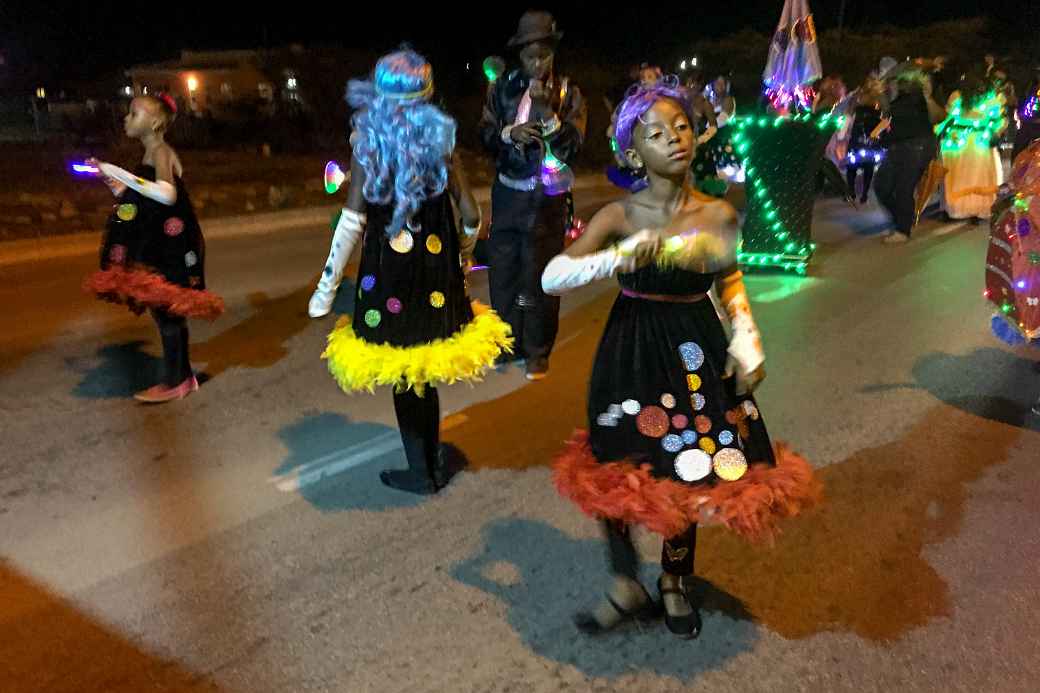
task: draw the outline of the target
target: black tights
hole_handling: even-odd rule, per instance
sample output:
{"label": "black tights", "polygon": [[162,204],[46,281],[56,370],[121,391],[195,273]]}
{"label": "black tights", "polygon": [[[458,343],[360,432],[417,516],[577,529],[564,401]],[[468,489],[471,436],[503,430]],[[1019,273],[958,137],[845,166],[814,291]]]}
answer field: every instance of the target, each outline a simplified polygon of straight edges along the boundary
{"label": "black tights", "polygon": [[189,354],[189,337],[186,319],[181,316],[173,315],[161,309],[152,309],[152,315],[159,329],[163,348],[163,383],[170,388],[181,384],[192,375]]}
{"label": "black tights", "polygon": [[419,396],[411,389],[401,392],[394,392],[393,399],[397,419],[409,469],[429,476],[437,463],[439,451],[439,437],[440,417],[439,396],[436,387],[426,386],[423,396]]}
{"label": "black tights", "polygon": [[[610,562],[612,573],[638,581],[639,559],[631,539],[629,526],[620,521],[607,520],[603,522],[607,535]],[[684,532],[663,542],[661,564],[664,572],[676,576],[693,576],[696,545],[696,533],[697,525],[693,524]]]}

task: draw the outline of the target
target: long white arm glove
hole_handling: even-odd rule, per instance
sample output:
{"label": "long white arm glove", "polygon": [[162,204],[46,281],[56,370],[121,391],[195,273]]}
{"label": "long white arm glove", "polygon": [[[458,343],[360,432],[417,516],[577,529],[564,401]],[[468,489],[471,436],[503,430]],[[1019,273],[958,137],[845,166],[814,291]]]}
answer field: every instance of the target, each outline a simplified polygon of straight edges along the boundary
{"label": "long white arm glove", "polygon": [[176,187],[166,181],[152,182],[139,177],[119,167],[102,161],[98,166],[101,173],[105,176],[117,181],[147,197],[164,205],[171,206],[177,201],[177,192]]}
{"label": "long white arm glove", "polygon": [[573,257],[563,254],[558,255],[549,262],[544,271],[541,279],[543,291],[550,295],[561,295],[565,292],[611,276],[616,273],[630,258],[623,257],[616,248],[609,248],[592,254],[578,257]]}
{"label": "long white arm glove", "polygon": [[327,293],[335,293],[342,279],[344,269],[363,230],[366,220],[365,215],[343,207],[334,232],[329,255],[317,287],[320,292]]}
{"label": "long white arm glove", "polygon": [[732,331],[728,352],[733,358],[744,376],[755,373],[764,363],[765,359],[760,334],[752,316],[746,294],[742,290],[726,304],[725,308],[730,320]]}
{"label": "long white arm glove", "polygon": [[635,270],[637,266],[636,258],[633,254],[639,243],[648,238],[647,232],[640,232],[613,247],[586,256],[573,257],[563,254],[558,255],[549,262],[542,274],[542,288],[546,294],[557,295],[601,279],[605,279],[619,272],[630,272]]}

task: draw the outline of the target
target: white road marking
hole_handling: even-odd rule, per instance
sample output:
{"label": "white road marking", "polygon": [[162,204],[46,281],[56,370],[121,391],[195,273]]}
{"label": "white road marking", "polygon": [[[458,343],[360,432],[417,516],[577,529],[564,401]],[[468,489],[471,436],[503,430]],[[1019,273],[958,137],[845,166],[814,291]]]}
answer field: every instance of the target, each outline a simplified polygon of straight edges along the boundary
{"label": "white road marking", "polygon": [[298,492],[306,487],[365,463],[402,447],[398,430],[384,432],[384,433],[341,450],[330,453],[281,475],[273,476],[268,480],[281,491],[288,493]]}

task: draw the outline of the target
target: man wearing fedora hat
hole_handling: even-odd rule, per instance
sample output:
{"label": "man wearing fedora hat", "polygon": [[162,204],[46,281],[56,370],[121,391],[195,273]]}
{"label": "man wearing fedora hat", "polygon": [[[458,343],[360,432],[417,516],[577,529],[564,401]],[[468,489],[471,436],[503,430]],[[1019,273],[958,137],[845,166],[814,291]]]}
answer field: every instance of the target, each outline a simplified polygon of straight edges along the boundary
{"label": "man wearing fedora hat", "polygon": [[507,42],[518,66],[499,79],[489,91],[480,123],[480,135],[485,146],[495,158],[497,175],[492,191],[492,223],[488,247],[490,296],[493,309],[512,326],[516,347],[515,356],[526,360],[526,378],[537,381],[547,375],[549,358],[558,330],[559,298],[546,295],[541,289],[541,275],[547,263],[562,251],[567,222],[569,190],[547,184],[542,165],[553,158],[572,166],[584,140],[587,116],[585,101],[576,85],[557,73],[554,66],[555,51],[562,36],[551,14],[541,11],[527,11],[521,17],[516,34]]}

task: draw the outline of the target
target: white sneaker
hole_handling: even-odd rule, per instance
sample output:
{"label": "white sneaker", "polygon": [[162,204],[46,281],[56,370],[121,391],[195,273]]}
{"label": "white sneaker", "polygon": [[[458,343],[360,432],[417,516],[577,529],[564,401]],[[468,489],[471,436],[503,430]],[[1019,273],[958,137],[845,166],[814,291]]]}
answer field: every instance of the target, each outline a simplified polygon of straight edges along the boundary
{"label": "white sneaker", "polygon": [[308,313],[311,318],[319,318],[327,315],[330,311],[336,295],[336,291],[324,291],[319,288],[315,290],[308,304]]}

